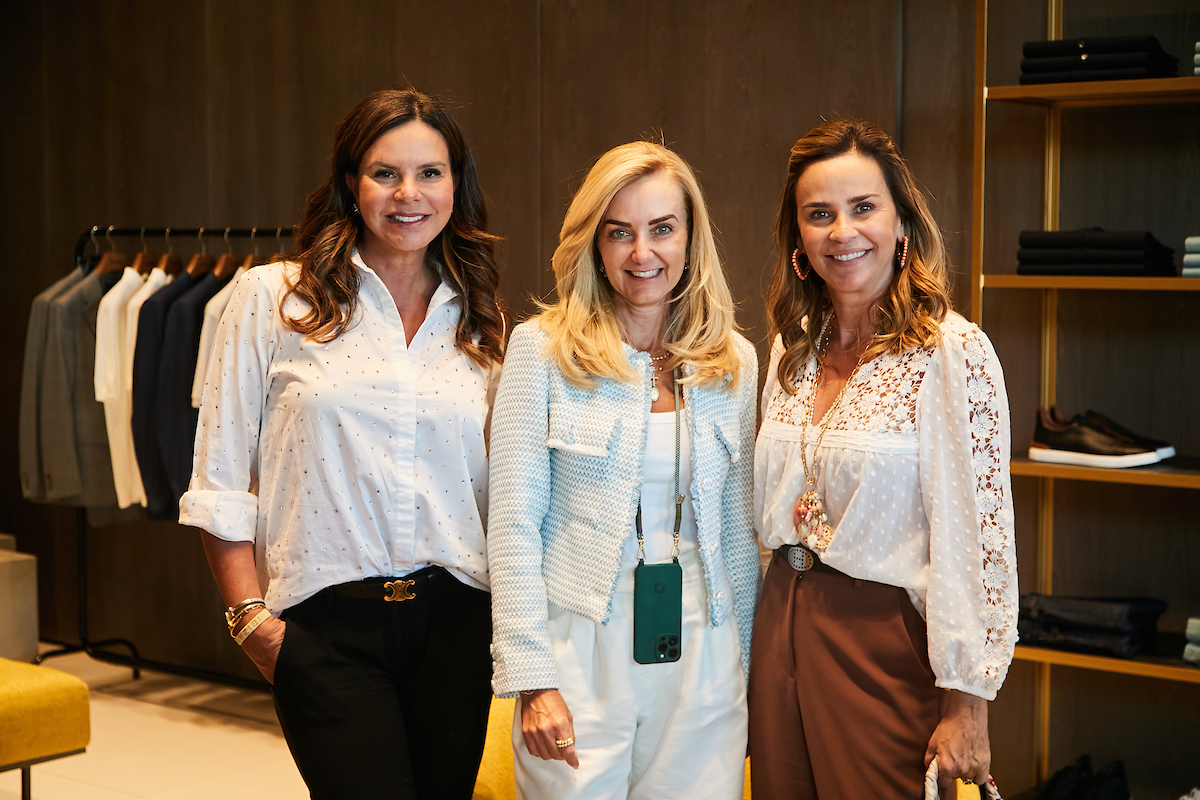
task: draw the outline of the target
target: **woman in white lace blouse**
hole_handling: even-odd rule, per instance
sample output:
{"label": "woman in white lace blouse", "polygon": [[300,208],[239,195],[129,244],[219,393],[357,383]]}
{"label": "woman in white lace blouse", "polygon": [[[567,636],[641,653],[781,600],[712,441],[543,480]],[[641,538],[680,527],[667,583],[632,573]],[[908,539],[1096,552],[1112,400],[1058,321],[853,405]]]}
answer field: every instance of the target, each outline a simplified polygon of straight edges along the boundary
{"label": "woman in white lace blouse", "polygon": [[910,172],[884,131],[869,123],[836,119],[809,132],[793,146],[776,231],[779,255],[767,304],[774,338],[755,457],[755,512],[762,543],[773,551],[754,631],[749,692],[751,761],[756,798],[919,797],[926,766],[936,755],[944,787],[956,778],[984,781],[990,763],[986,706],[1004,680],[1016,640],[1017,590],[1010,487],[1008,406],[1000,365],[984,333],[950,309],[944,241]]}

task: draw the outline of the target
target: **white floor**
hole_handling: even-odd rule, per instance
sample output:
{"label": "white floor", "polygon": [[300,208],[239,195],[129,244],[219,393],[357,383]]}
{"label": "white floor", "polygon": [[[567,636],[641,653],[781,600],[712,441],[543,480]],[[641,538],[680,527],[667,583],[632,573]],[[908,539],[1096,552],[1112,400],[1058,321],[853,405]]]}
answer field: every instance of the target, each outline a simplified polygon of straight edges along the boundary
{"label": "white floor", "polygon": [[[290,756],[268,694],[215,685],[176,676],[143,671],[141,680],[133,681],[129,670],[95,661],[80,653],[48,659],[45,666],[79,676],[91,689],[91,742],[84,754],[35,765],[32,770],[33,800],[306,800],[308,794]],[[21,787],[19,770],[0,773],[0,800],[19,800]]]}

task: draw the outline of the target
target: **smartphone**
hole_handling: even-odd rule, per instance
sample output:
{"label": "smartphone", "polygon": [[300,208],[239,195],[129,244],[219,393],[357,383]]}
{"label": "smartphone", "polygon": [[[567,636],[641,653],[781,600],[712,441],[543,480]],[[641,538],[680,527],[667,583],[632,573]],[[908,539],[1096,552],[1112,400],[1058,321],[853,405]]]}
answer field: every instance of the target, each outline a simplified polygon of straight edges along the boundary
{"label": "smartphone", "polygon": [[668,663],[678,661],[681,653],[682,570],[677,560],[660,564],[639,563],[635,570],[634,607],[634,660],[640,664]]}

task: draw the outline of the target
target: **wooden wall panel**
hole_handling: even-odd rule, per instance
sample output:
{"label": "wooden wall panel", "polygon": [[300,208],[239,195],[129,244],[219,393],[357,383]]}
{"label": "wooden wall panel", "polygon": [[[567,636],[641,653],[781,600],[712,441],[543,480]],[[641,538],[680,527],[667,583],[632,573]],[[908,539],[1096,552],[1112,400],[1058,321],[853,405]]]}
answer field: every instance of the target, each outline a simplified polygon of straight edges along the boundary
{"label": "wooden wall panel", "polygon": [[974,3],[969,0],[909,0],[903,4],[904,57],[899,147],[927,197],[931,212],[944,233],[954,287],[955,309],[969,318],[971,255],[971,226],[974,60],[973,40],[975,16]]}

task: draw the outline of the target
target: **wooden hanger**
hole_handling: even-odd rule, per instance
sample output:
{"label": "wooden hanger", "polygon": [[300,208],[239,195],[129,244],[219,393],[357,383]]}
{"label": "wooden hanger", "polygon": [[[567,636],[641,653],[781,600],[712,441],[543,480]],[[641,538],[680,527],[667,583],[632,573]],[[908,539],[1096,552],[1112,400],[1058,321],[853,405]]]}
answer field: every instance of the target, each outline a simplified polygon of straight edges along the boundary
{"label": "wooden hanger", "polygon": [[138,273],[144,277],[150,272],[159,260],[159,255],[144,251],[136,254],[132,266]]}
{"label": "wooden hanger", "polygon": [[174,254],[170,239],[171,230],[168,226],[165,231],[165,236],[168,252],[160,257],[158,261],[157,267],[165,272],[166,275],[171,276],[177,275],[183,268],[182,260],[178,255]]}
{"label": "wooden hanger", "polygon": [[96,268],[96,275],[103,276],[114,272],[121,271],[129,264],[128,259],[124,254],[113,252],[105,252],[102,255],[99,263]]}
{"label": "wooden hanger", "polygon": [[276,237],[278,250],[271,259],[277,260],[283,260],[287,259],[287,255],[283,250],[281,239],[281,233],[282,229],[281,227],[277,229]]}
{"label": "wooden hanger", "polygon": [[227,253],[220,256],[217,260],[213,268],[213,272],[217,279],[224,280],[233,275],[240,263],[233,254]]}
{"label": "wooden hanger", "polygon": [[247,270],[267,262],[268,258],[259,254],[259,246],[256,240],[257,226],[251,229],[251,243],[253,248],[253,252],[245,257],[241,265],[242,268]]}
{"label": "wooden hanger", "polygon": [[213,270],[216,260],[211,256],[204,253],[199,253],[193,255],[189,261],[186,270],[187,274],[195,279]]}
{"label": "wooden hanger", "polygon": [[215,259],[207,254],[206,246],[203,239],[204,229],[202,226],[197,235],[201,245],[201,252],[193,255],[190,260],[186,268],[187,274],[193,278],[197,278],[211,271],[215,264]]}
{"label": "wooden hanger", "polygon": [[172,253],[162,254],[159,260],[157,266],[161,269],[169,276],[174,276],[183,271],[183,262],[179,255]]}
{"label": "wooden hanger", "polygon": [[148,252],[145,240],[145,227],[142,227],[140,237],[143,250],[136,254],[132,266],[134,270],[144,277],[153,269],[158,260],[158,255]]}
{"label": "wooden hanger", "polygon": [[110,225],[105,235],[110,246],[111,250],[102,254],[101,259],[96,268],[97,274],[100,276],[123,270],[129,263],[127,256],[121,253],[116,252],[110,235],[114,227]]}
{"label": "wooden hanger", "polygon": [[230,228],[226,227],[224,235],[224,240],[227,248],[227,252],[219,257],[213,270],[213,273],[217,279],[224,280],[232,276],[238,267],[239,263],[233,253],[229,238]]}

